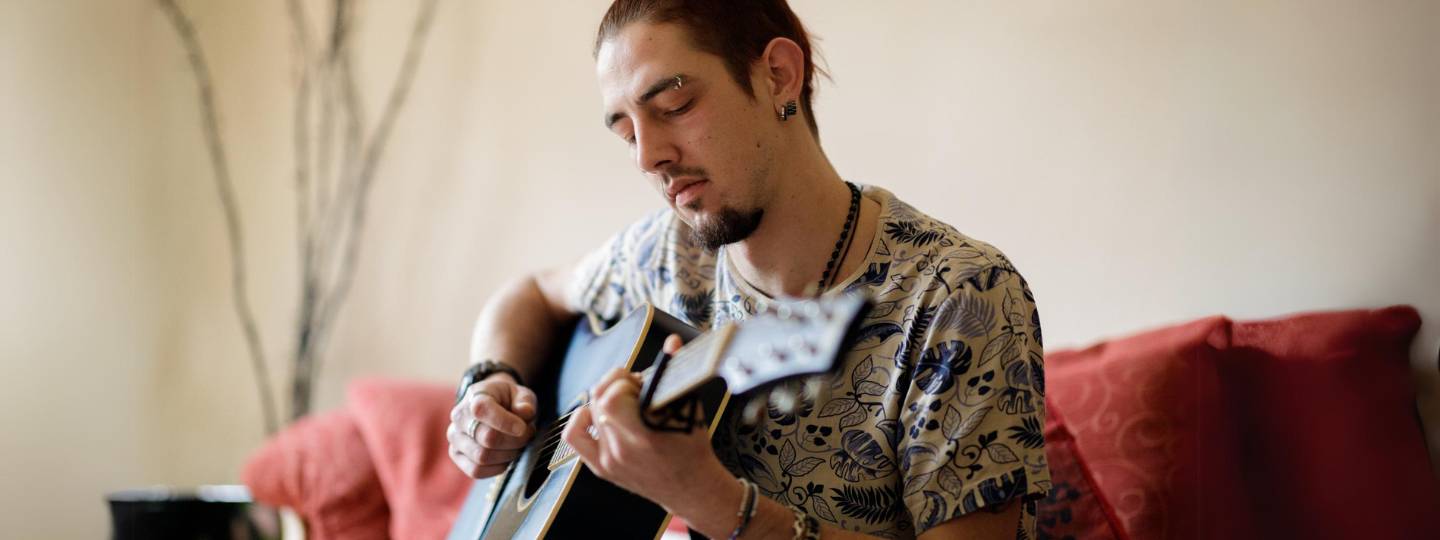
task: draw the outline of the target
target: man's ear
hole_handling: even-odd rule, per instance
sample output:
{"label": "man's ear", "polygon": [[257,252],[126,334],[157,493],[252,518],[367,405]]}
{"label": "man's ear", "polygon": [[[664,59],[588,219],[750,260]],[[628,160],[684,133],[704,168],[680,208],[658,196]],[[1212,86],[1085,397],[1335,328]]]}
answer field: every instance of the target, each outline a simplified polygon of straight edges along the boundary
{"label": "man's ear", "polygon": [[805,59],[803,51],[797,43],[787,38],[778,37],[770,41],[760,59],[765,85],[761,87],[767,90],[777,112],[789,101],[799,99],[803,88]]}

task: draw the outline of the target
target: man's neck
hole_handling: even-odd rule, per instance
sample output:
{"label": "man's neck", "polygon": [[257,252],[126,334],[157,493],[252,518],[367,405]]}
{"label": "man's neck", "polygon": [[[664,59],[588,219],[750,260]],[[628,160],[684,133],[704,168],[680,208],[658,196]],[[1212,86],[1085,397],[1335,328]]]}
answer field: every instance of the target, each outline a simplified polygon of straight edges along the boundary
{"label": "man's neck", "polygon": [[[842,231],[849,209],[852,193],[815,144],[806,145],[807,151],[798,152],[804,157],[781,164],[776,196],[766,207],[760,226],[744,241],[726,246],[726,254],[732,258],[736,269],[747,282],[768,296],[798,296],[813,295]],[[869,245],[874,226],[870,224],[878,209],[873,202],[862,206],[859,218],[851,229],[851,252],[831,270],[831,279],[838,283],[863,255],[855,256]]]}

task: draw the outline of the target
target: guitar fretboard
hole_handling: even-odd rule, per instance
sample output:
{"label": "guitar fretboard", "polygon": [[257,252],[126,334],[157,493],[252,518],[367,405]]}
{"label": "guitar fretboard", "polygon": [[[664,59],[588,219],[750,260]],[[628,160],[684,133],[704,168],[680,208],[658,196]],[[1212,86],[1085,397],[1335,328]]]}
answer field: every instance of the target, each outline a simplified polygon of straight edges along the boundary
{"label": "guitar fretboard", "polygon": [[[670,360],[665,372],[656,385],[655,393],[651,403],[651,411],[659,410],[715,376],[719,355],[724,349],[733,330],[733,325],[726,325],[700,335],[677,351]],[[655,365],[642,372],[647,380],[653,377]]]}

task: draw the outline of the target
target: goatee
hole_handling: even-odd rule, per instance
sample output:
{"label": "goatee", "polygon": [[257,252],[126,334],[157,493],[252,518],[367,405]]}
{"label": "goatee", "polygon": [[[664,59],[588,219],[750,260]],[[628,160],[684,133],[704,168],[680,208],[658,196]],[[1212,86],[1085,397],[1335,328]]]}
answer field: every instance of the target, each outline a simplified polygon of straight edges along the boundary
{"label": "goatee", "polygon": [[758,208],[745,212],[728,207],[721,209],[713,219],[700,219],[691,232],[693,240],[708,251],[713,252],[718,250],[721,246],[741,241],[747,238],[757,229],[763,216],[763,209]]}

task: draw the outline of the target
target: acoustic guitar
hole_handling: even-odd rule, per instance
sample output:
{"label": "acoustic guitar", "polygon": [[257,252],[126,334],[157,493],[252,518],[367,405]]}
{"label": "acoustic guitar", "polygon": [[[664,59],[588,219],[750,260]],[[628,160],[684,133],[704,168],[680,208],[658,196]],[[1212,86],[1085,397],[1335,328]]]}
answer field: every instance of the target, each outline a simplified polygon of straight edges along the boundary
{"label": "acoustic guitar", "polygon": [[[637,308],[605,331],[591,318],[581,318],[559,362],[553,362],[536,387],[539,394],[536,436],[520,456],[500,475],[476,481],[448,536],[450,540],[572,538],[658,539],[671,518],[661,507],[595,476],[560,438],[571,412],[582,406],[585,393],[609,370],[619,365],[643,374],[641,406],[647,424],[656,429],[685,429],[698,425],[707,427],[712,436],[733,396],[765,391],[786,380],[830,371],[848,339],[870,304],[859,296],[839,295],[820,299],[783,302],[740,323],[725,325],[703,334],[676,318],[649,305]],[[671,333],[679,334],[687,343],[672,356],[661,354],[662,341]],[[787,400],[779,391],[770,390],[776,402]],[[805,386],[813,393],[820,385],[813,380]]]}

